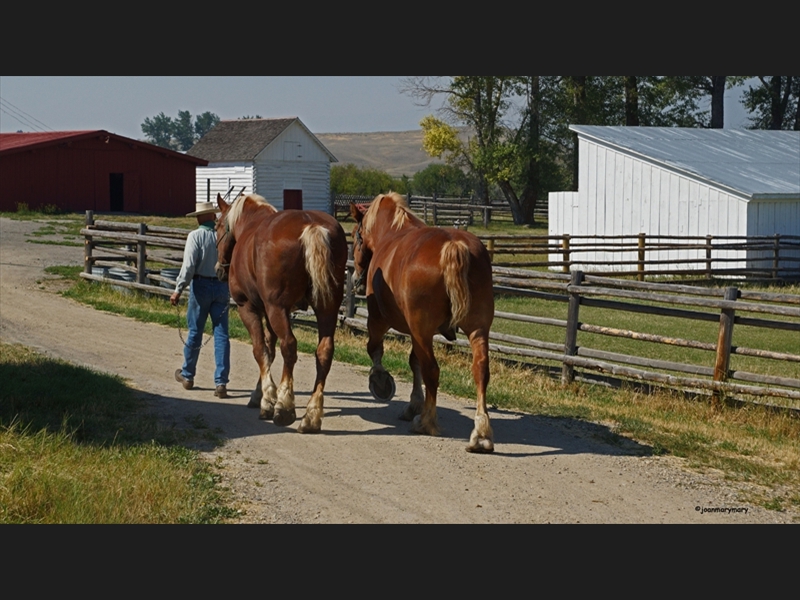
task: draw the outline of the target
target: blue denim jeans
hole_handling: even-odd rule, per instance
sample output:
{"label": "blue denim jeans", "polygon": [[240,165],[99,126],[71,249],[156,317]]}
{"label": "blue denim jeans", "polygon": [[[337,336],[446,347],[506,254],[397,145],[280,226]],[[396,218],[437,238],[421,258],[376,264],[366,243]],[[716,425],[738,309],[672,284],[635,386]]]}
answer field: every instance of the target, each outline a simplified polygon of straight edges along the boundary
{"label": "blue denim jeans", "polygon": [[211,317],[213,328],[215,361],[216,365],[214,376],[215,386],[225,385],[229,382],[230,364],[230,345],[228,327],[229,290],[227,282],[222,282],[215,279],[205,279],[201,278],[191,281],[187,312],[188,335],[184,348],[184,362],[181,373],[186,379],[193,380],[196,373],[196,368],[203,340],[203,334],[207,318]]}

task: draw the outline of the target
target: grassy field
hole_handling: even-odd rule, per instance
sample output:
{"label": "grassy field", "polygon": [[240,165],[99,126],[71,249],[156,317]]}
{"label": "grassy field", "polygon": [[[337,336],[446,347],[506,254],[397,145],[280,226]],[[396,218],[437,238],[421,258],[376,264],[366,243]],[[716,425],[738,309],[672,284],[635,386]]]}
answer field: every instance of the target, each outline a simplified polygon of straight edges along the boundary
{"label": "grassy field", "polygon": [[166,428],[148,414],[144,403],[118,378],[45,357],[22,346],[0,343],[0,378],[3,382],[0,404],[0,523],[146,524],[167,523],[219,523],[236,514],[228,505],[225,490],[220,488],[215,468],[188,447],[193,441],[217,435],[203,423],[181,430]]}
{"label": "grassy field", "polygon": [[[730,480],[751,483],[745,499],[777,510],[789,506],[800,507],[800,419],[784,413],[771,411],[758,406],[713,408],[708,402],[693,400],[681,393],[665,391],[646,394],[632,387],[613,388],[577,382],[566,387],[549,374],[545,364],[521,365],[492,356],[488,401],[495,406],[555,417],[579,418],[607,425],[615,436],[625,436],[647,445],[652,453],[667,453],[686,458],[690,466],[699,469],[720,469]],[[79,268],[55,270],[71,283],[65,295],[97,308],[175,327],[179,324],[178,311],[163,299],[120,294],[104,285],[93,284],[78,277]],[[467,398],[474,398],[474,386],[470,374],[470,357],[460,350],[440,348],[436,351],[441,364],[441,391]],[[586,310],[581,320],[692,339],[715,338],[718,326],[711,323],[709,332],[697,330],[696,324],[683,331],[669,325],[656,323],[651,317],[633,316],[643,322],[626,325],[616,316],[606,323],[602,314],[594,315]],[[363,334],[341,328],[337,333],[335,360],[343,362],[368,365]],[[525,303],[517,299],[498,298],[498,309],[564,318],[567,305],[555,302]],[[387,340],[385,362],[388,369],[399,378],[410,380],[407,358],[410,347],[404,340]],[[316,345],[316,331],[311,325],[297,324],[295,328],[300,352],[312,353]],[[563,329],[524,324],[538,338],[563,343]],[[250,341],[234,309],[231,313],[231,337]],[[520,335],[525,332],[518,323],[507,325],[498,319],[495,329]],[[602,337],[600,348],[618,350],[611,344],[612,338]],[[699,351],[698,359],[707,365],[708,353]],[[687,350],[681,349],[680,361],[687,362]],[[761,344],[748,336],[748,347]],[[169,226],[179,226],[171,219]]]}

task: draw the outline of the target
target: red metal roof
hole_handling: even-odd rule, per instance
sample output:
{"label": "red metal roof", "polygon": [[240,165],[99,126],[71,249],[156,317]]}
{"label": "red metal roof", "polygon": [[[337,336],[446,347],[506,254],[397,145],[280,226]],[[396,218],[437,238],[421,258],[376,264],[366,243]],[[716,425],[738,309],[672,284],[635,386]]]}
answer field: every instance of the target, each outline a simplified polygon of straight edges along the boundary
{"label": "red metal roof", "polygon": [[133,144],[154,151],[162,152],[203,166],[207,165],[209,161],[147,143],[110,133],[105,130],[79,130],[77,131],[43,132],[27,133],[0,133],[0,154],[36,149],[69,141],[74,141],[104,136],[120,141]]}

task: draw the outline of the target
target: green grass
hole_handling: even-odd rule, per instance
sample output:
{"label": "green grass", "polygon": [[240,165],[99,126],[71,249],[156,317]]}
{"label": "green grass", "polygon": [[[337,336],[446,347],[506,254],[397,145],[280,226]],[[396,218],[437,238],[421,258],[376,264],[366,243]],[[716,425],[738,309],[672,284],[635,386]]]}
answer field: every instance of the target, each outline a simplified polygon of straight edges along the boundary
{"label": "green grass", "polygon": [[48,358],[22,346],[1,343],[0,348],[0,374],[3,384],[0,400],[0,523],[221,523],[235,516],[214,467],[185,445],[196,440],[209,438],[207,428],[166,426],[147,412],[145,404],[120,378]]}

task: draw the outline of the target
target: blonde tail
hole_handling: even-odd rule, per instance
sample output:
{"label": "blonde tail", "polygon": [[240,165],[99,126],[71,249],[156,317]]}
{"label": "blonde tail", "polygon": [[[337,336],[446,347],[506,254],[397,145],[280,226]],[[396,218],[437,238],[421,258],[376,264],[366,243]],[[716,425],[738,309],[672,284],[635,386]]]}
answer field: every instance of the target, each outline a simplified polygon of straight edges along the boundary
{"label": "blonde tail", "polygon": [[467,277],[470,261],[469,249],[466,243],[462,241],[448,241],[443,245],[440,255],[440,265],[443,271],[445,286],[451,305],[451,316],[450,326],[455,328],[470,310],[470,296]]}
{"label": "blonde tail", "polygon": [[306,269],[311,281],[312,289],[312,305],[320,306],[331,302],[334,296],[334,284],[336,277],[334,272],[329,239],[330,235],[328,230],[318,225],[308,225],[299,238],[304,250]]}

